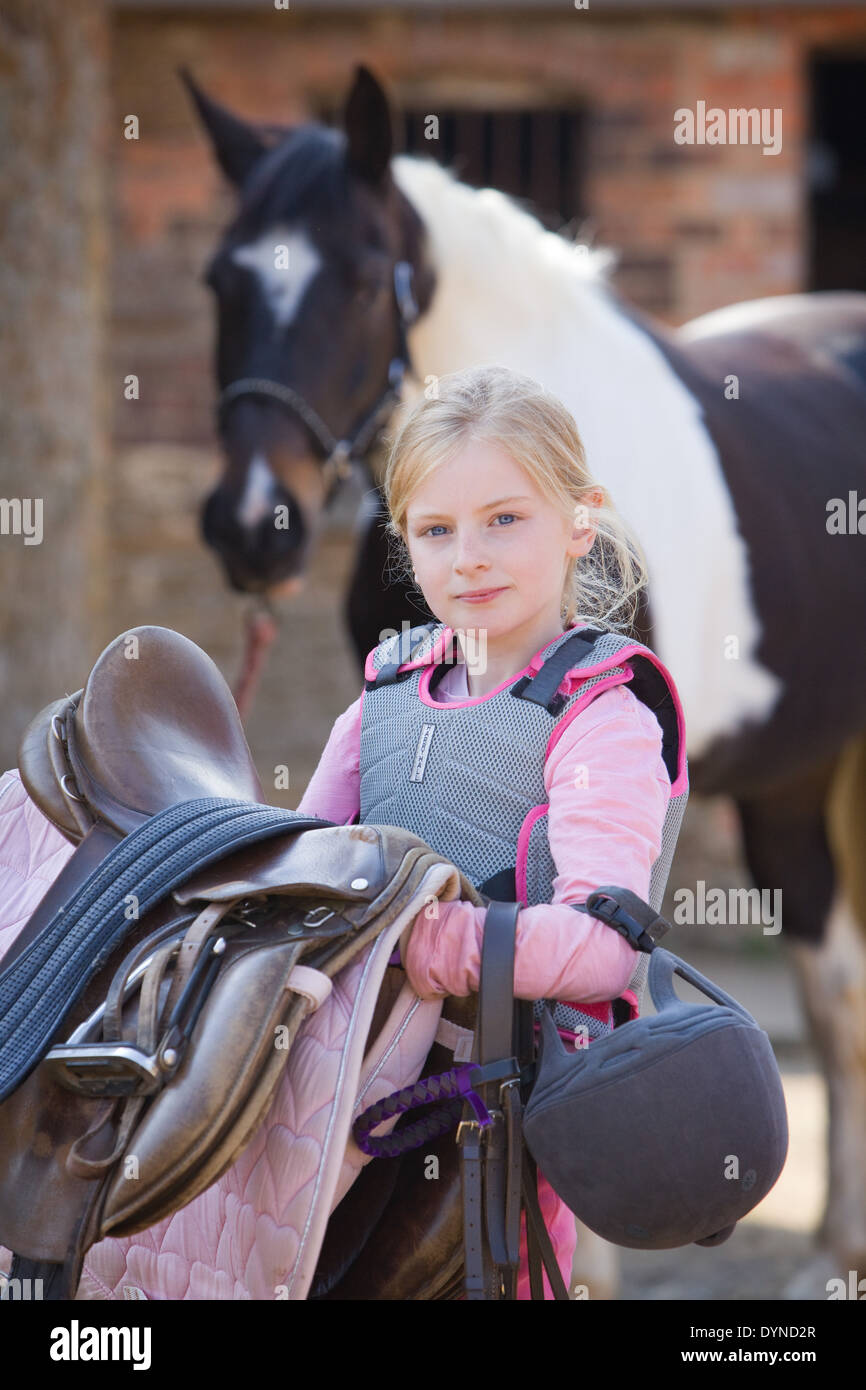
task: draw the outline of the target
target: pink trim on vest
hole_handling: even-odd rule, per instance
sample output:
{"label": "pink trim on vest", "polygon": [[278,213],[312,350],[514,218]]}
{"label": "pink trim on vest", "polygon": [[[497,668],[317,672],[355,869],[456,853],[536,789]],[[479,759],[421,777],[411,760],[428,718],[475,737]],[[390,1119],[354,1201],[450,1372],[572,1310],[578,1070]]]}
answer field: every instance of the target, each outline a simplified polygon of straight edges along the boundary
{"label": "pink trim on vest", "polygon": [[569,710],[567,716],[559,721],[552,731],[547,746],[545,754],[545,764],[563,733],[577,715],[592,702],[595,697],[609,688],[630,682],[634,676],[633,671],[629,670],[622,672],[616,672],[606,679],[598,682],[581,696]]}
{"label": "pink trim on vest", "polygon": [[[679,759],[676,779],[672,782],[671,797],[681,794],[688,787],[685,739],[685,721],[679,696],[672,678],[664,665],[650,649],[641,649],[636,643],[621,649],[615,653],[615,664],[622,665],[629,657],[640,656],[650,660],[665,678],[673,698],[677,715],[679,740]],[[609,658],[593,666],[580,669],[580,679],[586,679],[603,671],[612,663],[613,658]],[[601,688],[597,685],[590,694]],[[569,719],[574,711],[569,712]],[[562,728],[562,723],[556,729]]]}
{"label": "pink trim on vest", "polygon": [[516,853],[515,886],[517,898],[523,905],[527,907],[527,893],[526,872],[529,842],[533,826],[537,820],[549,811],[549,802],[532,808],[527,814],[519,832]]}
{"label": "pink trim on vest", "polygon": [[635,991],[631,989],[624,989],[619,997],[623,999],[629,1004],[630,1012],[629,1017],[627,1021],[632,1021],[640,1016],[637,997]]}
{"label": "pink trim on vest", "polygon": [[[433,665],[440,664],[444,659],[444,651],[446,639],[450,642],[454,630],[447,626],[427,655],[414,660],[401,663],[398,669],[401,671],[410,670],[429,663]],[[368,653],[365,663],[364,674],[366,679],[373,679],[377,673],[377,669],[373,665],[373,656],[379,644]]]}
{"label": "pink trim on vest", "polygon": [[520,676],[529,672],[528,666],[522,671],[508,678],[495,688],[482,696],[463,699],[451,700],[446,703],[436,702],[429,693],[430,681],[437,665],[432,662],[422,674],[419,680],[418,693],[421,701],[429,707],[440,709],[445,708],[450,709],[477,705],[490,699],[515,682]]}

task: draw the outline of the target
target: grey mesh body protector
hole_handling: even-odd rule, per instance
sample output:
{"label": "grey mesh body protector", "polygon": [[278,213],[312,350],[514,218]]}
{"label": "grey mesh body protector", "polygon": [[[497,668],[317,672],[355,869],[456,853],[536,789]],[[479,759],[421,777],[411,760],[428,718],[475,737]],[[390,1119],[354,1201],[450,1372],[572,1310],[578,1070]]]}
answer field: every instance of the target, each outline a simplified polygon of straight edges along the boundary
{"label": "grey mesh body protector", "polygon": [[[435,686],[454,658],[456,640],[445,624],[432,622],[387,638],[368,654],[362,703],[360,751],[360,821],[404,826],[454,862],[486,897],[530,906],[552,901],[556,868],[548,841],[544,773],[545,753],[557,728],[576,716],[605,689],[623,683],[656,714],[662,733],[661,753],[673,788],[664,822],[661,851],[651,871],[649,902],[659,912],[688,795],[687,767],[679,700],[671,677],[649,648],[621,635],[590,628],[570,628],[544,649],[544,662],[538,674],[516,677],[489,695],[470,703],[435,704]],[[592,1004],[581,1010],[549,1000],[556,1025],[590,1041],[611,1032],[610,1010]],[[639,953],[628,987],[637,1002],[615,1001],[615,1023],[636,1015],[647,972],[648,958]],[[586,676],[568,697],[558,692],[566,674],[575,668]],[[536,1001],[536,1018],[544,1012],[544,1001]]]}

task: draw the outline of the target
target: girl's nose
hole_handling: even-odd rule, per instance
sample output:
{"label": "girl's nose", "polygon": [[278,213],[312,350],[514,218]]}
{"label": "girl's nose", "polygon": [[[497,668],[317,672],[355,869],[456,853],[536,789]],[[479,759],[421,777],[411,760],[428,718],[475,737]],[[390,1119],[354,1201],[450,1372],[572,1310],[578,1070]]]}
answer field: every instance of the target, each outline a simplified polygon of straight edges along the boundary
{"label": "girl's nose", "polygon": [[454,562],[455,568],[468,568],[473,569],[488,566],[488,560],[484,546],[478,542],[477,538],[470,536],[460,537],[458,533]]}

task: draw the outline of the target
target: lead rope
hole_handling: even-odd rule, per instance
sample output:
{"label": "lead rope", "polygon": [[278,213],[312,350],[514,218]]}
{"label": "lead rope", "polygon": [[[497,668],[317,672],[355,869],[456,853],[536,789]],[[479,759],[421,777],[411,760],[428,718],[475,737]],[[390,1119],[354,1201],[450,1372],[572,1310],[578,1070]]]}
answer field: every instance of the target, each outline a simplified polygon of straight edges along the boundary
{"label": "lead rope", "polygon": [[242,723],[246,722],[250,712],[273,644],[279,632],[279,625],[270,601],[264,599],[247,611],[245,623],[244,649],[240,671],[233,692]]}

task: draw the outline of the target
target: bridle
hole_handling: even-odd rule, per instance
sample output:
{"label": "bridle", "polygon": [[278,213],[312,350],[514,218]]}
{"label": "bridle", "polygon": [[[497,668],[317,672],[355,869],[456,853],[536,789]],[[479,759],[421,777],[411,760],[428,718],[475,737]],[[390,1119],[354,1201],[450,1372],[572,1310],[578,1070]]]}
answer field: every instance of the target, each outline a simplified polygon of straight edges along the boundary
{"label": "bridle", "polygon": [[322,468],[329,500],[337,483],[351,475],[354,466],[362,461],[365,451],[401,399],[401,388],[406,370],[412,371],[406,331],[418,316],[418,307],[412,291],[413,268],[407,260],[395,262],[393,280],[398,316],[398,352],[389,364],[388,385],[354,432],[337,440],[322,418],[300,393],[284,383],[262,377],[239,378],[225,387],[219,397],[217,407],[221,428],[228,408],[237,400],[246,396],[265,397],[276,401],[303,421],[319,443],[325,456]]}

